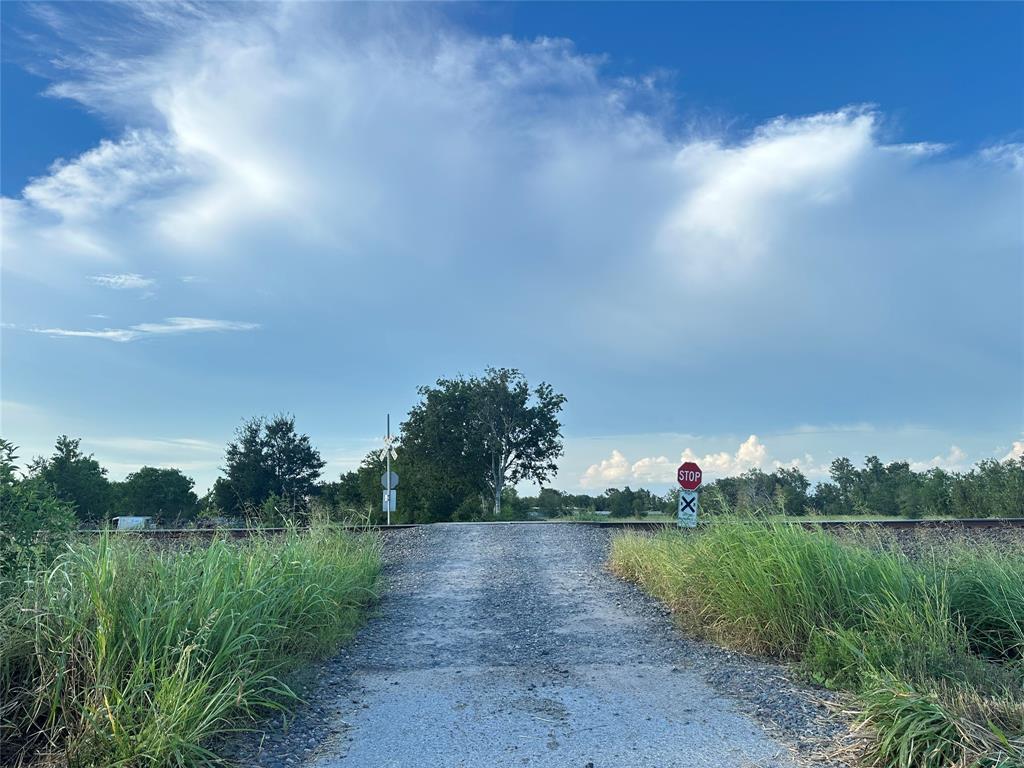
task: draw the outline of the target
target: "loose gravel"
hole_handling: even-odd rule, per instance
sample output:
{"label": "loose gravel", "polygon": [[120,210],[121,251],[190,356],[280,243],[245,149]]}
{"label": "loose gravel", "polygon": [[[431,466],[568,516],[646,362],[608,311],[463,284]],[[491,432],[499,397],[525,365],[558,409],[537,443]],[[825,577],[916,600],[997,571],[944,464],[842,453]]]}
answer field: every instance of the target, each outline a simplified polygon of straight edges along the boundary
{"label": "loose gravel", "polygon": [[611,531],[577,525],[483,524],[428,526],[387,533],[384,594],[376,612],[351,645],[334,658],[308,668],[296,684],[306,701],[291,718],[279,717],[229,745],[229,757],[243,766],[339,768],[370,766],[443,766],[714,767],[832,765],[817,758],[847,734],[846,724],[829,713],[830,694],[796,684],[785,667],[727,651],[680,634],[661,605],[604,570]]}

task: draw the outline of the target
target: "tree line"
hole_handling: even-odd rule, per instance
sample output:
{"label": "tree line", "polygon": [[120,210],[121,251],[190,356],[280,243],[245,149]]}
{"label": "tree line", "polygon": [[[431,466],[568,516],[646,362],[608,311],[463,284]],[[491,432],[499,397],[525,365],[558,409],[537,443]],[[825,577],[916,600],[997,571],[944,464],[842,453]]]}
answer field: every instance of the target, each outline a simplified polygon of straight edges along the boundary
{"label": "tree line", "polygon": [[[298,432],[293,416],[255,417],[242,423],[226,448],[222,473],[202,499],[195,493],[193,480],[175,468],[142,467],[121,481],[111,481],[97,459],[82,452],[80,439],[60,435],[50,456],[33,458],[21,472],[13,445],[0,440],[4,492],[9,496],[0,530],[19,519],[42,515],[80,527],[95,527],[118,515],[147,515],[163,526],[240,521],[274,526],[286,520],[303,521],[318,512],[337,520],[381,521],[383,457],[379,450],[369,452],[357,468],[328,481],[322,478],[326,463],[307,435]],[[602,512],[618,517],[675,512],[678,491],[661,494],[642,488],[610,488],[597,495],[565,493],[545,486],[554,475],[563,449],[559,415],[567,399],[545,382],[532,388],[518,369],[490,368],[479,376],[443,378],[418,390],[420,398],[399,427],[398,452],[391,466],[400,476],[396,521],[410,522],[563,516]],[[756,514],[812,515],[991,516],[1024,515],[1024,458],[1004,461],[984,460],[967,472],[950,472],[936,468],[920,473],[901,460],[886,464],[869,455],[861,468],[845,457],[832,461],[828,479],[813,486],[799,468],[753,469],[734,477],[721,478],[702,487],[701,506],[705,515],[733,511]],[[542,487],[536,496],[519,496],[514,486],[528,480]]]}
{"label": "tree line", "polygon": [[705,511],[724,509],[755,513],[767,511],[793,516],[815,515],[830,516],[882,515],[915,518],[938,516],[969,517],[1000,517],[1024,515],[1024,457],[1002,461],[983,459],[967,472],[953,472],[938,468],[915,472],[907,461],[882,462],[877,456],[867,456],[861,468],[845,457],[836,458],[830,465],[829,479],[812,487],[805,475],[798,468],[780,468],[769,474],[755,468],[739,476],[719,479],[702,489],[702,501]]}
{"label": "tree line", "polygon": [[[46,498],[49,510],[62,519],[70,512],[79,528],[102,525],[117,515],[146,515],[162,526],[233,520],[272,525],[288,520],[302,521],[318,510],[332,517],[380,522],[382,495],[380,478],[386,464],[378,451],[369,452],[356,470],[344,473],[335,481],[321,480],[326,463],[307,435],[299,432],[293,416],[254,417],[243,422],[227,446],[221,475],[201,499],[194,493],[194,481],[177,469],[142,467],[122,481],[112,481],[94,456],[83,452],[80,438],[58,436],[52,456],[33,458],[21,471],[13,444],[4,442],[7,484]],[[544,484],[554,475],[562,448],[560,413],[566,399],[545,382],[531,388],[522,373],[515,369],[489,368],[480,376],[445,378],[418,390],[420,398],[399,428],[398,457],[391,467],[402,476],[398,519],[419,522],[473,519],[502,512],[502,501],[515,497],[513,487],[524,479]]]}
{"label": "tree line", "polygon": [[[880,515],[912,518],[931,517],[995,517],[1024,516],[1024,457],[999,461],[986,458],[966,472],[951,472],[937,467],[921,472],[913,470],[908,462],[898,460],[885,465],[877,456],[868,456],[860,469],[847,457],[836,458],[830,466],[829,479],[813,485],[799,468],[779,468],[770,473],[754,468],[736,476],[720,478],[700,488],[700,512],[711,515],[733,513],[755,515],[822,516],[826,517]],[[530,511],[544,517],[603,511],[616,518],[656,513],[675,514],[678,502],[678,488],[660,496],[642,488],[635,490],[628,488],[611,488],[598,495],[572,494],[545,487],[536,497],[513,498],[512,504],[523,513]]]}

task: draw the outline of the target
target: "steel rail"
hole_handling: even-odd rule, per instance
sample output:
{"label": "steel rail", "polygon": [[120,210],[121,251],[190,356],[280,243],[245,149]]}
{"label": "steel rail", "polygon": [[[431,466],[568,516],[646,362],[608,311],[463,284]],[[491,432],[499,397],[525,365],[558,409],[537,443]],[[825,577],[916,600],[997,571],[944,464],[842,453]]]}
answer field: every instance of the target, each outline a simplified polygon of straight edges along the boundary
{"label": "steel rail", "polygon": [[[826,529],[863,528],[908,529],[941,529],[945,530],[968,529],[1001,529],[1024,528],[1024,517],[1007,518],[923,519],[883,519],[845,520],[789,519],[782,521],[788,524],[812,528],[817,527]],[[221,528],[188,528],[166,529],[156,528],[110,529],[111,533],[140,535],[150,538],[178,538],[226,536],[230,538],[244,538],[254,535],[279,535],[287,532],[288,528]],[[447,525],[473,525],[486,524],[495,525],[525,523],[530,524],[563,524],[584,525],[603,528],[636,529],[652,529],[675,528],[671,521],[614,520],[602,521],[554,521],[485,521],[461,523],[443,523]],[[434,524],[413,524],[404,524],[352,526],[337,526],[342,529],[355,532],[368,530],[385,531],[399,530]],[[91,529],[78,531],[87,534],[100,534],[104,529]]]}

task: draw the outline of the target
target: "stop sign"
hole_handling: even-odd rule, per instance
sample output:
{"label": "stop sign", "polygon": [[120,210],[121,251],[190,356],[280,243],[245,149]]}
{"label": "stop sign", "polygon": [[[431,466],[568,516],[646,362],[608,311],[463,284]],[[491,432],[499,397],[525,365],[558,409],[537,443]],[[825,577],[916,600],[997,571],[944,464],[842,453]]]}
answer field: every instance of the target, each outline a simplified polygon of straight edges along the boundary
{"label": "stop sign", "polygon": [[677,479],[680,486],[687,491],[694,491],[701,485],[702,479],[702,472],[698,465],[692,461],[687,461],[680,465],[677,471]]}

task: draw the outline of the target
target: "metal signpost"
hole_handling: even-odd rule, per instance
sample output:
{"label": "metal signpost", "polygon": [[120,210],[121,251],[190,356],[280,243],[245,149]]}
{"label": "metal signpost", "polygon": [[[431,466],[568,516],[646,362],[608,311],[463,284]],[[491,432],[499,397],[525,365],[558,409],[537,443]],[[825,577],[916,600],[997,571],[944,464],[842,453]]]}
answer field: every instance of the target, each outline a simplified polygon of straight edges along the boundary
{"label": "metal signpost", "polygon": [[398,458],[394,446],[395,439],[390,432],[390,414],[387,414],[387,434],[384,440],[385,446],[380,455],[381,459],[386,460],[386,470],[381,479],[381,483],[384,490],[382,505],[382,510],[387,513],[386,524],[391,525],[391,512],[395,510],[397,493],[395,489],[398,484],[399,478],[397,474],[391,471],[390,460]]}
{"label": "metal signpost", "polygon": [[697,526],[698,496],[698,489],[702,482],[702,471],[695,462],[687,461],[680,465],[677,471],[677,481],[681,487],[677,513],[677,526],[692,528]]}

